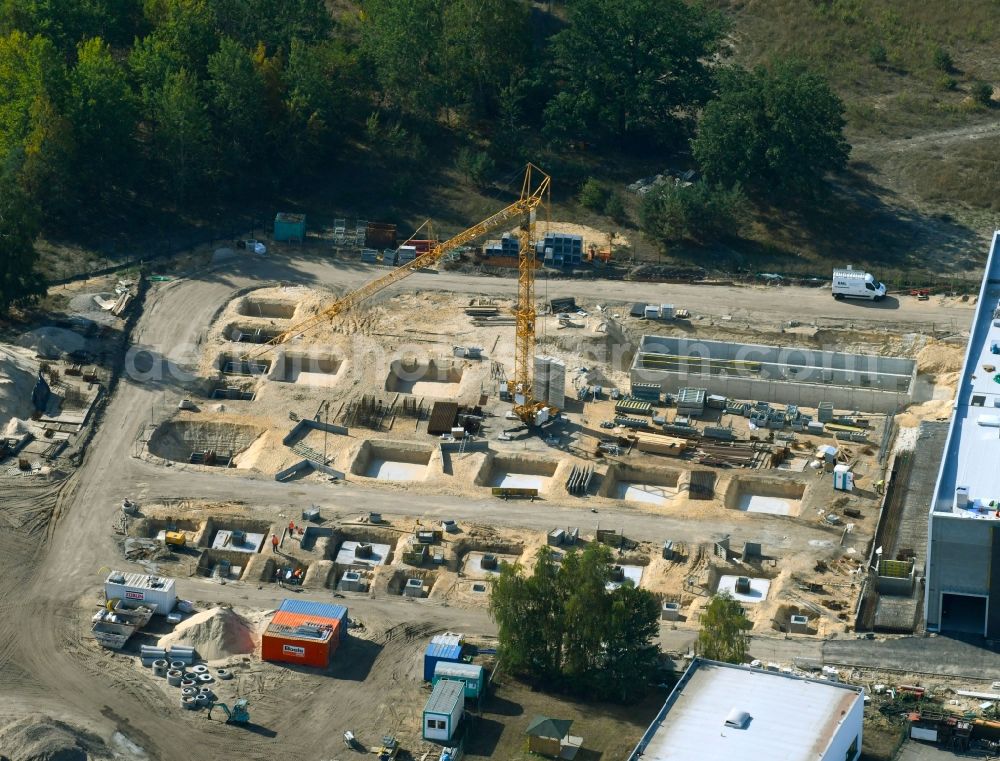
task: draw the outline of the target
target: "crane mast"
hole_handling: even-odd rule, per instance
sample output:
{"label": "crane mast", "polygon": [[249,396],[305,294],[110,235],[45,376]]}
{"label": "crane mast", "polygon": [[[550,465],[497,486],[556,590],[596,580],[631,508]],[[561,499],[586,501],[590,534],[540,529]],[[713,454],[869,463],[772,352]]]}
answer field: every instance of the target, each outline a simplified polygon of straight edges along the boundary
{"label": "crane mast", "polygon": [[551,178],[529,162],[525,172],[520,197],[510,205],[440,244],[409,262],[341,297],[317,314],[292,326],[269,341],[244,354],[241,360],[250,361],[332,319],[421,269],[436,264],[450,251],[501,227],[513,219],[520,218],[519,239],[518,295],[515,308],[516,324],[515,369],[511,390],[515,399],[515,412],[524,422],[533,423],[542,405],[532,398],[532,368],[535,339],[535,318],[534,283],[536,260],[534,245],[534,211],[549,198]]}

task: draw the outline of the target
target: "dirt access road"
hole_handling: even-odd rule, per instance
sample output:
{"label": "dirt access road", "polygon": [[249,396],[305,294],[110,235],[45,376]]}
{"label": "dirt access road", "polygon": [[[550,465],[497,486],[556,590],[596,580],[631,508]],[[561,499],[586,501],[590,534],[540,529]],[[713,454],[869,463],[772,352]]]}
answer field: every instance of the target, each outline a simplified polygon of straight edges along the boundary
{"label": "dirt access road", "polygon": [[[8,492],[4,507],[17,503],[23,514],[24,544],[0,560],[0,700],[120,731],[144,749],[148,758],[165,761],[224,757],[233,751],[234,729],[207,722],[178,726],[165,698],[121,657],[97,654],[81,640],[80,600],[95,598],[104,568],[120,556],[108,525],[123,496],[239,498],[278,510],[312,501],[340,506],[338,514],[357,513],[359,504],[396,514],[441,515],[535,528],[558,524],[583,525],[599,517],[563,506],[514,503],[474,502],[452,498],[399,498],[399,493],[311,484],[286,487],[264,479],[231,478],[162,469],[132,458],[132,445],[154,406],[166,396],[183,393],[166,375],[163,380],[123,378],[82,464],[58,493],[50,487],[35,494]],[[229,267],[154,286],[133,338],[159,363],[174,362],[178,347],[195,346],[217,310],[239,289],[276,282],[350,288],[370,278],[373,270],[322,261],[274,258],[238,260]],[[794,318],[866,319],[911,330],[914,323],[969,322],[971,310],[905,300],[895,308],[871,308],[835,302],[824,291],[711,288],[624,283],[549,283],[549,295],[572,294],[582,299],[673,301],[705,314],[732,315],[735,304],[748,312],[787,320],[789,304],[794,304]],[[336,757],[337,737],[331,735],[328,716],[335,707],[321,696],[274,695],[268,708],[276,738],[239,734],[240,755],[249,759]],[[483,627],[481,612],[397,602],[374,601],[358,605],[364,614],[420,634],[434,628]],[[704,528],[624,509],[602,513],[601,520],[646,539],[703,537]],[[407,289],[436,289],[497,296],[514,295],[514,281],[449,274],[418,274],[405,283]],[[803,542],[836,540],[834,533],[762,517],[753,534],[767,545],[800,546]],[[265,605],[277,598],[274,593],[245,586],[232,591],[239,600]],[[374,690],[353,690],[351,710],[361,713],[379,708]],[[178,592],[199,600],[221,596],[219,589],[186,580]],[[392,663],[404,654],[387,646],[376,662],[394,675]],[[33,517],[32,507],[54,505],[54,520],[47,526]],[[718,534],[737,527],[715,526]]]}

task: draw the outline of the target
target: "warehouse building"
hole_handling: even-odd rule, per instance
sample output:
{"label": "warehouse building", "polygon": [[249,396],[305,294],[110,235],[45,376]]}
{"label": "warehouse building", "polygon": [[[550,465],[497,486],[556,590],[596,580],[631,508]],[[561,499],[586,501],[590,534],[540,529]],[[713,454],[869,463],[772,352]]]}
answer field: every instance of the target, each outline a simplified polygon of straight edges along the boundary
{"label": "warehouse building", "polygon": [[927,630],[980,635],[990,639],[1000,638],[1000,468],[1000,344],[1000,230],[993,238],[958,386],[958,393],[929,514],[926,579],[923,603]]}
{"label": "warehouse building", "polygon": [[629,757],[629,761],[702,761],[708,759],[735,759],[750,761],[856,761],[861,754],[864,698],[862,687],[695,658],[669,696],[663,708]]}
{"label": "warehouse building", "polygon": [[262,659],[266,661],[290,663],[326,669],[341,642],[346,636],[347,610],[344,606],[310,601],[285,599],[277,609],[262,638]]}
{"label": "warehouse building", "polygon": [[913,359],[717,341],[645,335],[641,339],[630,369],[631,384],[657,384],[664,391],[672,393],[683,387],[695,387],[730,398],[817,407],[822,402],[831,402],[836,409],[858,410],[870,412],[894,412],[911,402],[916,376],[916,363]]}

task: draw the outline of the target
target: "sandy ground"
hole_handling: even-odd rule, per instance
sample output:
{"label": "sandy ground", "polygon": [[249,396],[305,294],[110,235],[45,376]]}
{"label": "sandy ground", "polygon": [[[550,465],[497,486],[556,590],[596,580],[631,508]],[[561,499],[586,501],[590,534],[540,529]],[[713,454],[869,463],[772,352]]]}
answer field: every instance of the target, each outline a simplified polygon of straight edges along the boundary
{"label": "sandy ground", "polygon": [[[319,504],[328,520],[355,521],[373,508],[398,518],[434,522],[445,518],[533,535],[532,544],[554,526],[580,526],[584,534],[610,526],[643,540],[650,582],[665,591],[694,572],[711,585],[714,564],[703,549],[727,533],[734,548],[755,540],[782,563],[768,570],[775,590],[785,588],[809,601],[850,594],[832,591],[849,582],[853,554],[864,549],[873,518],[851,533],[821,523],[813,507],[797,518],[742,513],[720,505],[656,511],[595,497],[597,516],[583,508],[593,503],[557,494],[538,504],[495,501],[484,495],[378,487],[359,478],[337,485],[312,477],[281,485],[271,475],[244,468],[225,474],[142,459],[135,443],[150,433],[150,419],[169,414],[195,389],[179,369],[197,377],[214,339],[206,333],[240,290],[283,282],[331,292],[353,287],[373,271],[350,262],[278,257],[238,259],[220,268],[154,286],[132,340],[157,359],[158,377],[126,378],[111,402],[82,467],[63,482],[30,477],[0,479],[0,564],[0,699],[25,711],[41,712],[94,735],[109,748],[118,734],[139,750],[118,751],[123,758],[188,759],[193,745],[207,758],[231,754],[235,737],[243,758],[336,758],[342,749],[340,732],[351,727],[367,742],[389,731],[412,736],[424,692],[417,679],[419,654],[431,633],[447,629],[490,635],[494,629],[483,608],[460,591],[407,603],[397,595],[377,594],[350,599],[351,614],[363,624],[329,674],[308,673],[236,658],[237,690],[249,699],[260,732],[245,733],[182,711],[165,691],[149,690],[149,678],[128,656],[104,653],[84,634],[103,576],[111,566],[142,567],[124,562],[110,523],[122,499],[242,501],[277,524],[299,515],[304,505]],[[552,281],[538,295],[574,295],[588,306],[638,299],[696,307],[692,326],[703,335],[780,336],[787,325],[784,303],[772,290]],[[945,301],[890,300],[873,307],[835,302],[826,292],[803,290],[794,293],[799,321],[817,328],[812,336],[794,335],[793,343],[833,341],[832,328],[855,332],[844,341],[874,344],[889,334],[915,336],[891,344],[912,356],[923,347],[913,330],[939,335],[963,331],[972,315],[967,304]],[[405,284],[409,297],[393,303],[398,287],[376,303],[401,337],[431,340],[443,349],[453,338],[434,334],[434,314],[413,326],[413,311],[456,308],[421,290],[510,299],[515,282],[445,273],[418,273]],[[194,576],[178,576],[179,593],[203,609],[222,603],[258,611],[271,610],[286,593],[271,583],[219,582]],[[260,400],[274,411],[261,416],[273,430],[292,401],[309,417],[330,387],[312,393],[290,383],[285,402]],[[331,342],[385,329],[361,315],[330,332]],[[691,560],[665,568],[656,553],[665,538],[686,544]],[[543,336],[545,350],[572,352],[574,340],[549,325]],[[842,625],[834,611],[817,616],[822,633]],[[767,629],[778,610],[759,609],[757,630]],[[803,576],[830,591],[803,593],[797,586]],[[493,330],[503,352],[512,328]],[[703,595],[692,591],[688,609],[693,619]],[[587,712],[582,712],[574,732],[587,736]],[[225,403],[218,415],[237,414],[240,403]],[[329,591],[308,590],[310,599],[330,599]],[[826,499],[817,480],[808,499]],[[830,555],[826,571],[807,565]],[[504,719],[503,737],[520,722]],[[410,303],[410,312],[390,309]]]}

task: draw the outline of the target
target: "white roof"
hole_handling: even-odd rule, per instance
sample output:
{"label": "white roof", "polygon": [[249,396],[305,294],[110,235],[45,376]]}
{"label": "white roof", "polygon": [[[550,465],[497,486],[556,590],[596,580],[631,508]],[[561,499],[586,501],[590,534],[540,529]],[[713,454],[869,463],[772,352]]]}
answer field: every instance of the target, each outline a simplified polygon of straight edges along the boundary
{"label": "white roof", "polygon": [[[665,716],[641,756],[642,761],[706,761],[710,759],[737,759],[744,761],[814,761],[822,756],[856,701],[863,700],[861,688],[832,682],[696,659],[669,697]],[[725,724],[744,712],[750,716],[742,729]]]}
{"label": "white roof", "polygon": [[[934,509],[940,513],[950,513],[954,516],[994,522],[1000,518],[997,506],[989,503],[1000,499],[1000,470],[996,466],[1000,453],[1000,280],[1000,230],[994,236],[973,323],[964,365],[959,377],[957,400],[936,489]],[[968,488],[969,505],[962,510],[955,504],[956,490],[959,486]]]}
{"label": "white roof", "polygon": [[142,574],[132,572],[112,571],[107,578],[106,583],[120,586],[124,586],[139,589],[153,589],[172,590],[174,586],[174,579],[172,578]]}

